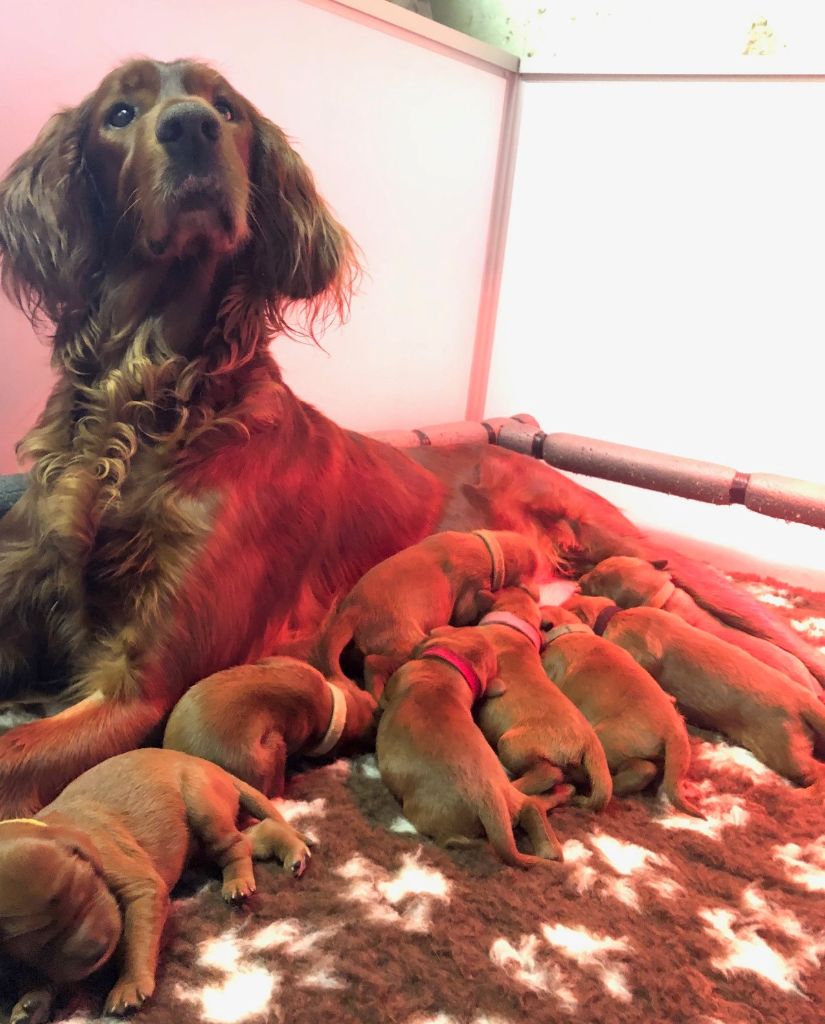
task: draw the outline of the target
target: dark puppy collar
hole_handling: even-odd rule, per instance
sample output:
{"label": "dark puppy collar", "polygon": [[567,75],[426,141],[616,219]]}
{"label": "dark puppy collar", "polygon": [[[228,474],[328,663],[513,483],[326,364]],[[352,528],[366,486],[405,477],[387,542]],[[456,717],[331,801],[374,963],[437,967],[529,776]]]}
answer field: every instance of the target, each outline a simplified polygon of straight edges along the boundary
{"label": "dark puppy collar", "polygon": [[612,605],[604,608],[598,615],[593,626],[593,630],[596,635],[602,636],[607,626],[612,619],[621,609],[616,605]]}
{"label": "dark puppy collar", "polygon": [[433,646],[425,651],[420,657],[426,659],[440,660],[458,671],[464,679],[471,691],[474,702],[482,696],[484,691],[484,686],[478,674],[473,666],[467,659],[443,646]]}

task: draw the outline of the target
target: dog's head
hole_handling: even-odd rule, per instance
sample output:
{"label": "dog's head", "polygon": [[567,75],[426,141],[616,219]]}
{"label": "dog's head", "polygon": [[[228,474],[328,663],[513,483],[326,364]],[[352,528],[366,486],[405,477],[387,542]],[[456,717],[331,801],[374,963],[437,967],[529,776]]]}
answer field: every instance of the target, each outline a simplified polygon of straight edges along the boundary
{"label": "dog's head", "polygon": [[230,261],[234,274],[243,274],[252,293],[277,310],[290,302],[323,296],[340,309],[345,304],[356,266],[349,237],[319,197],[310,173],[279,128],[267,120],[216,71],[200,63],[136,60],[113,70],[81,105],[57,114],[0,185],[0,242],[4,287],[31,315],[41,311],[57,323],[66,313],[82,314],[99,291],[100,282],[113,266],[155,265],[162,268],[181,261]]}
{"label": "dog's head", "polygon": [[34,968],[57,984],[77,981],[89,976],[110,959],[120,939],[122,924],[121,914],[116,901],[102,877],[96,853],[82,835],[68,828],[13,821],[0,825],[0,951],[14,960]]}

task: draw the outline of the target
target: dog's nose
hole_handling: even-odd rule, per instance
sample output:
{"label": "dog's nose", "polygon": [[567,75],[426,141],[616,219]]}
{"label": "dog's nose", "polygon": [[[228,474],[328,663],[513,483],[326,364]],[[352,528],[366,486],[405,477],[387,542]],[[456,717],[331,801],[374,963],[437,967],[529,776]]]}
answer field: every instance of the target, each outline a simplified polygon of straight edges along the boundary
{"label": "dog's nose", "polygon": [[156,138],[165,148],[170,155],[176,158],[194,160],[207,155],[219,138],[221,131],[221,122],[217,114],[200,102],[194,101],[182,101],[169,106],[159,118],[156,127]]}

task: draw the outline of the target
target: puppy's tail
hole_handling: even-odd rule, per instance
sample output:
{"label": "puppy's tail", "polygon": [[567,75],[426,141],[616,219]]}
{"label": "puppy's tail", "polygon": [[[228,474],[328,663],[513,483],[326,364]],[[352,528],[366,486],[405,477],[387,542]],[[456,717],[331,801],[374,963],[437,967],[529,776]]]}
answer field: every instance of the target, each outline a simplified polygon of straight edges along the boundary
{"label": "puppy's tail", "polygon": [[662,788],[668,799],[677,810],[692,816],[704,819],[705,815],[684,793],[684,780],[689,770],[692,758],[691,745],[681,716],[665,740],[665,761]]}
{"label": "puppy's tail", "polygon": [[577,801],[580,806],[585,806],[597,811],[602,810],[609,802],[612,797],[613,787],[613,781],[602,745],[595,733],[589,738],[583,752],[582,763],[589,779],[591,788],[589,796]]}
{"label": "puppy's tail", "polygon": [[539,865],[546,866],[552,862],[536,856],[521,853],[517,848],[514,837],[511,818],[505,797],[500,790],[495,789],[490,792],[488,799],[483,800],[479,812],[479,817],[492,847],[503,861],[509,865],[523,869]]}
{"label": "puppy's tail", "polygon": [[241,808],[251,816],[260,820],[269,819],[281,822],[286,822],[271,800],[258,790],[236,776],[232,776],[233,782],[239,795]]}

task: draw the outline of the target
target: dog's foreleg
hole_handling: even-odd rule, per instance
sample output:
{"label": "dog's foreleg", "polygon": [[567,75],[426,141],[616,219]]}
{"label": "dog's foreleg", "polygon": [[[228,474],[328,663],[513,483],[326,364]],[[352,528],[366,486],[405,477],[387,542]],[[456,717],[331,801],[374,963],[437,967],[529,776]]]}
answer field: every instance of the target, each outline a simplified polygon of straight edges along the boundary
{"label": "dog's foreleg", "polygon": [[96,693],[54,716],[19,726],[0,736],[0,817],[30,816],[49,802],[71,781],[89,768],[114,755],[138,748],[169,710],[166,701],[145,699],[117,700]]}

